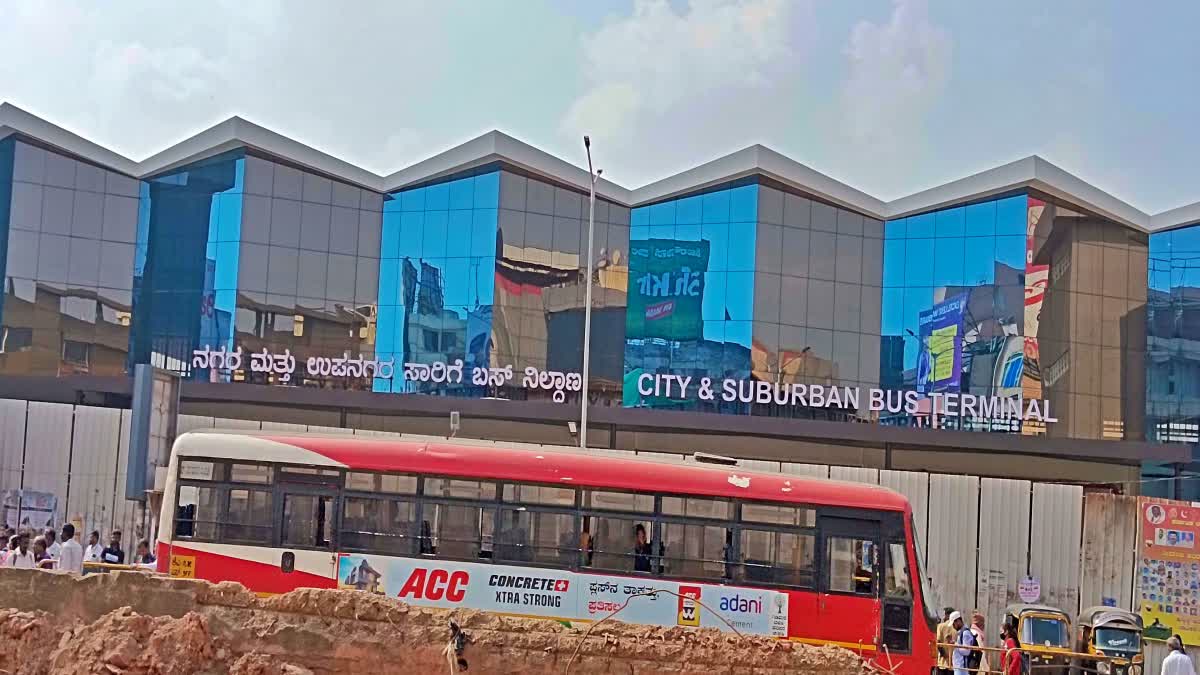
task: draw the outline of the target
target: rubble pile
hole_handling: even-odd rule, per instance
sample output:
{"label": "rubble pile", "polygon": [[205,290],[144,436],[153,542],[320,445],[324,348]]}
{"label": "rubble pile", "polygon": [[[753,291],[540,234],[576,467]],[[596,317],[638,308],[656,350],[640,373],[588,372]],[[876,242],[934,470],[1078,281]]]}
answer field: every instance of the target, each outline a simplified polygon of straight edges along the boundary
{"label": "rubble pile", "polygon": [[[710,629],[648,626],[609,621],[591,629],[548,620],[510,617],[473,610],[449,610],[414,607],[386,597],[353,590],[305,589],[263,599],[234,583],[213,584],[126,573],[81,580],[66,575],[32,570],[0,570],[0,604],[16,605],[0,611],[0,671],[16,675],[218,675],[290,675],[360,673],[449,673],[466,663],[472,673],[652,673],[860,675],[864,665],[855,653],[836,647],[815,647],[758,636],[739,636]],[[468,637],[461,655],[448,648],[452,620]]]}

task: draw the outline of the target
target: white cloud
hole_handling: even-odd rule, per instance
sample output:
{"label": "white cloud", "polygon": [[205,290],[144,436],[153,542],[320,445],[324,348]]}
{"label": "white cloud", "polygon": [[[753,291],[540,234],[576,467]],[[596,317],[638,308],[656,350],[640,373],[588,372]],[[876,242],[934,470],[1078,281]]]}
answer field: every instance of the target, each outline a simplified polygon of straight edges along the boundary
{"label": "white cloud", "polygon": [[[632,15],[611,21],[583,40],[585,87],[573,101],[560,124],[563,135],[575,140],[586,132],[598,140],[598,150],[625,160],[623,175],[613,174],[617,181],[635,185],[651,177],[642,172],[664,170],[663,154],[669,163],[699,160],[688,152],[701,144],[708,159],[712,157],[714,141],[722,146],[749,138],[763,124],[773,120],[771,97],[788,97],[801,73],[811,21],[803,20],[809,5],[791,0],[693,0],[678,9],[666,0],[635,0]],[[653,147],[656,154],[646,158],[645,147]]]}
{"label": "white cloud", "polygon": [[130,0],[97,4],[89,0],[44,0],[40,2],[0,2],[0,98],[135,159],[144,158],[232,115],[239,115],[354,163],[387,173],[495,126],[520,134],[522,124],[553,131],[570,92],[542,85],[575,81],[575,54],[561,46],[576,39],[573,18],[550,3],[474,3],[458,0],[436,3],[406,0],[338,4],[294,3],[281,0],[217,0],[196,4]]}
{"label": "white cloud", "polygon": [[165,47],[149,47],[139,42],[117,44],[107,41],[100,44],[96,52],[91,79],[93,93],[132,95],[140,89],[142,94],[149,94],[152,102],[180,102],[211,95],[224,77],[224,65],[193,46]]}
{"label": "white cloud", "polygon": [[949,34],[931,21],[924,0],[896,0],[887,23],[879,24],[863,20],[853,26],[846,51],[850,71],[842,89],[842,130],[858,152],[874,154],[883,161],[876,165],[890,172],[900,170],[899,162],[915,159],[913,153],[926,145],[925,124],[928,111],[939,103],[946,90],[950,74],[953,45]]}

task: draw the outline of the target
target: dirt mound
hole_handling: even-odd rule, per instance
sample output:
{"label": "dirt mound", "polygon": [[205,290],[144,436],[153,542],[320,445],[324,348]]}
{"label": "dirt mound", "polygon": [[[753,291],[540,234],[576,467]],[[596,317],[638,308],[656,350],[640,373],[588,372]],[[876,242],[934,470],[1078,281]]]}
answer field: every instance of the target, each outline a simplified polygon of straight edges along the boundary
{"label": "dirt mound", "polygon": [[61,630],[56,626],[57,622],[45,612],[24,612],[8,609],[0,609],[0,670],[15,675],[41,675],[49,671],[45,659],[48,648],[58,644]]}
{"label": "dirt mound", "polygon": [[191,613],[179,619],[141,615],[127,607],[107,615],[87,626],[77,626],[64,632],[50,658],[50,673],[54,675],[70,673],[104,675],[123,673],[131,675],[180,675],[210,671],[216,665],[216,652],[206,619],[198,614]]}
{"label": "dirt mound", "polygon": [[648,626],[609,621],[589,629],[549,620],[521,618],[465,609],[449,610],[408,606],[398,600],[359,591],[306,589],[262,599],[233,583],[217,584],[120,573],[82,580],[64,574],[0,569],[0,603],[15,605],[14,609],[0,609],[0,670],[15,675],[329,675],[365,672],[402,675],[449,672],[445,653],[451,620],[471,637],[463,655],[473,672],[493,674],[559,674],[586,675],[613,672],[634,674],[665,673],[788,675],[860,675],[863,663],[854,653],[837,647],[816,647],[759,636],[740,636],[711,629]]}
{"label": "dirt mound", "polygon": [[253,652],[242,655],[232,664],[229,670],[229,675],[313,675],[312,670],[291,664],[282,663],[273,657],[261,653]]}

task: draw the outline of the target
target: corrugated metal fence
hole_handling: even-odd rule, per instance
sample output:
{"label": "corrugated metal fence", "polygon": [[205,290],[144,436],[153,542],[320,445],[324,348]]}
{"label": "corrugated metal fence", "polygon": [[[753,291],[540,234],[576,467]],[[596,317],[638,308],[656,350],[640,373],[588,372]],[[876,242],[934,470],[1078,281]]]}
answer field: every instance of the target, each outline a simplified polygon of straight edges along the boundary
{"label": "corrugated metal fence", "polygon": [[[1105,604],[1131,608],[1135,596],[1134,571],[1138,519],[1135,498],[1084,493],[1081,487],[1014,480],[864,468],[753,461],[743,463],[748,468],[882,485],[904,494],[911,502],[927,570],[942,605],[968,611],[979,607],[996,626],[1005,605],[1018,600],[1018,583],[1028,574],[1041,582],[1041,600],[1074,614],[1082,607]],[[124,410],[0,399],[0,491],[15,489],[52,493],[58,498],[56,520],[78,519],[86,530],[120,527],[140,538],[150,531],[141,503],[124,499],[126,459],[130,413]],[[179,419],[179,432],[205,428],[229,428],[389,435],[379,432],[185,415]],[[641,453],[661,458],[683,460],[681,454]]]}

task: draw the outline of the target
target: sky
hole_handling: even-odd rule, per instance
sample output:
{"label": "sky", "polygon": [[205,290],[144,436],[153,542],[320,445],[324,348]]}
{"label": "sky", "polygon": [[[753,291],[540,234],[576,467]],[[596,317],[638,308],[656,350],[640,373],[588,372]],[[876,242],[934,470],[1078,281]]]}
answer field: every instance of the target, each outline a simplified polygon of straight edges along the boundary
{"label": "sky", "polygon": [[1200,2],[1163,0],[1149,4],[1111,1],[729,0],[460,0],[332,3],[312,0],[211,0],[199,4],[138,0],[0,0],[0,98],[138,161],[235,114],[375,172],[389,173],[495,128],[577,164],[585,164],[581,136],[590,133],[596,164],[616,183],[634,188],[758,142],[886,201],[1035,153],[1150,214],[1200,200],[1199,42]]}

